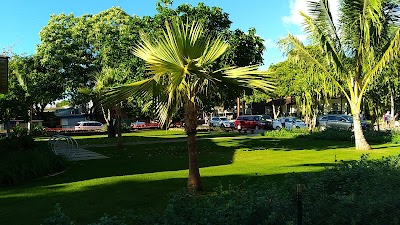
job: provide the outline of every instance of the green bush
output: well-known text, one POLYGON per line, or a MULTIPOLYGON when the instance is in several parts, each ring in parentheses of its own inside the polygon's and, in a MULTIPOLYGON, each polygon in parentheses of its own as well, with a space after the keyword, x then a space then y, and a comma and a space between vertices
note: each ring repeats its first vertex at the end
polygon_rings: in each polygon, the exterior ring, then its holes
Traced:
POLYGON ((297 137, 303 135, 305 135, 309 133, 308 128, 304 128, 288 130, 288 129, 283 128, 279 130, 276 130, 266 131, 259 134, 266 137, 275 138, 292 138, 297 137))
POLYGON ((378 160, 368 160, 368 156, 363 155, 361 160, 346 164, 340 164, 332 168, 327 169, 319 175, 307 175, 296 181, 305 183, 305 190, 303 194, 304 204, 304 224, 327 225, 348 224, 371 225, 379 225, 383 224, 390 225, 399 224, 400 206, 400 197, 398 194, 400 191, 400 156, 389 157, 378 160))
POLYGON ((41 225, 74 225, 75 223, 63 212, 59 203, 58 202, 55 206, 54 210, 50 213, 49 217, 45 219, 41 225))
POLYGON ((4 151, 0 153, 0 186, 7 185, 13 185, 20 184, 25 182, 62 171, 66 168, 66 163, 60 156, 56 156, 51 150, 49 150, 46 144, 42 143, 41 145, 37 146, 32 149, 28 151, 17 150, 11 151, 4 151))
POLYGON ((15 137, 8 138, 2 137, 4 138, 0 138, 0 152, 8 151, 25 150, 29 150, 35 147, 36 145, 32 136, 28 135, 26 136, 22 136, 18 137, 14 136, 15 137))
MULTIPOLYGON (((344 130, 330 129, 326 129, 328 130, 320 131, 314 131, 311 133, 305 133, 297 136, 301 138, 312 139, 324 140, 345 141, 354 142, 354 133, 351 131, 344 130)), ((367 141, 371 143, 379 144, 384 143, 388 143, 392 141, 393 136, 391 132, 365 131, 364 130, 364 135, 367 141)))
POLYGON ((33 127, 33 129, 31 131, 31 135, 36 136, 42 136, 46 134, 46 131, 44 127, 40 125, 33 127))

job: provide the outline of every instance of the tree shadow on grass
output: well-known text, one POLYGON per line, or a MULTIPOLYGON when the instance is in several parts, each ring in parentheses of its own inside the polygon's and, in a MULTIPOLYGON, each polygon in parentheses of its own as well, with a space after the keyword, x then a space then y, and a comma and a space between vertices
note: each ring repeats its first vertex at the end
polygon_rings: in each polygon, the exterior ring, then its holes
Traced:
MULTIPOLYGON (((186 184, 186 178, 176 178, 160 180, 146 181, 141 181, 128 178, 115 181, 112 178, 103 180, 95 185, 90 183, 78 188, 61 187, 57 189, 51 187, 45 186, 30 192, 29 195, 23 195, 26 190, 22 189, 16 191, 15 195, 4 196, 0 196, 0 208, 2 208, 0 215, 0 224, 40 224, 45 218, 49 216, 56 203, 60 203, 65 213, 78 224, 87 224, 95 222, 105 214, 113 215, 123 210, 128 210, 138 214, 150 214, 152 210, 160 212, 165 208, 169 195, 177 191, 183 190, 186 184), (23 194, 18 196, 17 193, 23 194)), ((206 190, 211 191, 223 184, 225 188, 229 185, 241 186, 251 185, 258 181, 269 182, 283 182, 285 178, 285 174, 275 174, 277 175, 259 176, 238 176, 234 175, 230 176, 203 177, 202 180, 205 185, 206 190)))
MULTIPOLYGON (((125 146, 121 149, 114 147, 107 147, 87 148, 91 150, 105 155, 111 158, 105 159, 73 162, 68 170, 64 173, 58 176, 45 180, 45 184, 53 184, 86 180, 96 178, 149 173, 168 171, 188 170, 187 142, 184 140, 171 143, 170 142, 125 146)), ((250 136, 246 136, 241 139, 226 139, 210 140, 208 139, 198 140, 199 164, 202 168, 209 167, 233 164, 235 151, 286 151, 309 150, 321 151, 326 150, 333 150, 337 148, 346 148, 350 146, 346 143, 331 141, 317 141, 300 142, 295 139, 276 139, 250 136)))

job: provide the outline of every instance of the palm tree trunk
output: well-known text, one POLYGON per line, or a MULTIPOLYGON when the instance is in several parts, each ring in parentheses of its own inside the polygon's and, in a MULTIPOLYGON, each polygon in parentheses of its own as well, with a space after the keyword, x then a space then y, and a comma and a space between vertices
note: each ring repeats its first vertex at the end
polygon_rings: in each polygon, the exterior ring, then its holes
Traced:
POLYGON ((189 173, 187 185, 188 190, 193 191, 200 191, 203 189, 201 184, 199 168, 198 162, 197 151, 196 139, 197 127, 197 111, 194 103, 190 101, 186 101, 184 109, 185 109, 185 115, 184 117, 185 125, 184 125, 187 136, 188 151, 189 159, 189 173))
POLYGON ((121 109, 119 106, 116 108, 117 116, 117 131, 118 135, 117 144, 118 148, 121 148, 123 144, 122 141, 122 130, 121 113, 121 109))
POLYGON ((360 113, 360 109, 353 109, 353 125, 355 141, 356 150, 371 150, 371 148, 364 136, 361 124, 360 113))

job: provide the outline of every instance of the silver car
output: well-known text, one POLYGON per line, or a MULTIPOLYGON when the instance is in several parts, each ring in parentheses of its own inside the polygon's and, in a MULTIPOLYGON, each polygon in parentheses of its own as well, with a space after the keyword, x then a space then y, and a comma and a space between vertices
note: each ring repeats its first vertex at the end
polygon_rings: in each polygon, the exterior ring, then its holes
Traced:
POLYGON ((226 118, 227 117, 212 117, 209 123, 210 126, 215 127, 228 128, 232 128, 234 127, 234 123, 226 118))
MULTIPOLYGON (((353 117, 348 115, 334 114, 330 115, 319 116, 318 120, 318 126, 323 130, 329 128, 337 129, 342 130, 347 130, 352 131, 353 129, 353 117)), ((368 124, 364 122, 361 123, 362 129, 366 130, 368 126, 368 124)))

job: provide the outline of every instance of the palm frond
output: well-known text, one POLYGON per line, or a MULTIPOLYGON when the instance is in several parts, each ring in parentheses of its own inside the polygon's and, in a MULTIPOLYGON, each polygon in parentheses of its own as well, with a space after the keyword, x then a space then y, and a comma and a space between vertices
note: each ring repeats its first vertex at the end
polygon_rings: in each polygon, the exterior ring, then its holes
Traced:
MULTIPOLYGON (((312 19, 311 17, 303 13, 301 13, 304 19, 304 27, 307 32, 316 39, 320 45, 326 56, 329 56, 332 60, 327 61, 333 61, 333 65, 339 71, 345 71, 345 63, 343 62, 344 54, 340 41, 336 32, 335 27, 332 28, 326 24, 327 22, 332 23, 329 17, 324 21, 320 21, 312 19), (331 29, 326 29, 327 26, 331 29)), ((320 17, 325 14, 322 10, 320 17)), ((324 9, 326 7, 320 7, 324 9)))
POLYGON ((296 56, 309 61, 309 63, 310 63, 318 67, 325 76, 329 77, 329 78, 341 91, 346 97, 350 102, 350 97, 347 93, 343 86, 338 79, 337 75, 331 72, 330 68, 329 68, 322 63, 309 51, 306 48, 297 38, 290 34, 289 34, 287 38, 281 40, 280 43, 285 48, 288 53, 290 52, 296 56))
POLYGON ((395 35, 388 46, 384 49, 384 53, 380 59, 375 65, 363 78, 363 86, 361 92, 362 93, 364 93, 369 84, 373 78, 387 68, 388 64, 390 61, 398 58, 400 51, 400 29, 398 29, 395 35))
POLYGON ((271 72, 258 70, 257 64, 252 66, 240 67, 233 67, 227 68, 223 70, 224 77, 232 80, 233 81, 237 82, 238 85, 254 89, 258 89, 267 92, 272 92, 275 88, 275 82, 271 81, 270 76, 271 72))
POLYGON ((104 99, 103 99, 102 103, 106 105, 112 105, 117 103, 123 100, 133 96, 138 97, 144 99, 142 100, 148 99, 153 95, 152 91, 153 89, 153 85, 155 81, 153 78, 149 78, 141 81, 136 82, 122 86, 114 87, 107 90, 104 95, 104 99))

